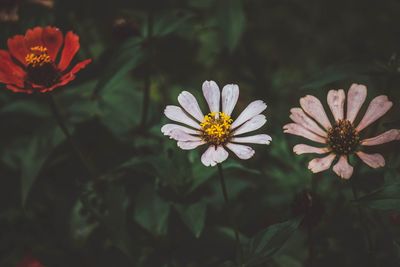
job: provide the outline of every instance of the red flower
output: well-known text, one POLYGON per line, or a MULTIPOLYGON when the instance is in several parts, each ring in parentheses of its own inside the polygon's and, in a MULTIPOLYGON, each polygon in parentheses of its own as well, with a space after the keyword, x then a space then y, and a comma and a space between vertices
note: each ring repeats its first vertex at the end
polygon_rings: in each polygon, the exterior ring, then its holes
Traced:
POLYGON ((70 31, 64 36, 58 28, 48 26, 44 28, 38 27, 27 30, 24 36, 20 34, 8 39, 8 47, 9 51, 4 50, 0 50, 0 83, 6 84, 6 88, 16 92, 27 93, 29 94, 38 92, 43 93, 53 91, 55 88, 63 86, 75 79, 75 74, 91 62, 91 59, 84 60, 71 68, 69 67, 73 58, 80 48, 79 37, 70 31))
POLYGON ((44 265, 38 260, 31 255, 29 254, 28 254, 18 263, 17 263, 16 267, 44 267, 44 265))

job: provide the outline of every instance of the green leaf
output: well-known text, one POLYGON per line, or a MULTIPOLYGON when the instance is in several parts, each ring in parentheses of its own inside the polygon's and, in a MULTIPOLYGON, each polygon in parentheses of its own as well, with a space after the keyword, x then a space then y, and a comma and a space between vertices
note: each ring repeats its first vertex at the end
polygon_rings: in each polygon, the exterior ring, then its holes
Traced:
POLYGON ((104 68, 104 72, 99 76, 101 77, 95 87, 94 91, 97 95, 102 91, 107 89, 113 86, 121 79, 131 70, 139 64, 143 58, 143 54, 141 48, 142 40, 137 38, 133 38, 124 42, 117 50, 112 56, 112 60, 104 68))
POLYGON ((26 200, 37 177, 48 157, 56 146, 60 144, 65 138, 58 126, 53 128, 41 128, 28 137, 20 138, 15 144, 11 145, 10 150, 3 156, 3 160, 12 167, 16 168, 20 171, 21 185, 21 197, 22 205, 25 205, 26 200))
POLYGON ((197 238, 199 238, 204 228, 205 223, 207 206, 205 202, 199 202, 191 205, 175 205, 175 207, 182 220, 195 236, 197 238))
POLYGON ((138 123, 140 119, 141 107, 141 95, 139 91, 134 89, 136 85, 126 79, 118 81, 120 82, 107 90, 103 91, 99 103, 99 107, 101 111, 100 118, 102 123, 112 132, 117 136, 129 133, 138 123))
POLYGON ((252 238, 250 239, 245 248, 247 261, 246 262, 246 266, 254 266, 262 264, 268 261, 285 243, 288 240, 298 227, 302 219, 301 217, 297 217, 297 218, 281 223, 269 226, 269 227, 257 234, 252 238))
POLYGON ((400 211, 400 183, 396 183, 387 185, 380 189, 376 191, 366 195, 358 199, 358 203, 367 206, 371 208, 383 210, 395 210, 400 211))
POLYGON ((223 41, 226 47, 227 47, 231 53, 237 46, 245 28, 246 19, 245 18, 245 13, 244 13, 242 0, 218 0, 218 24, 222 35, 223 41))
POLYGON ((156 19, 154 23, 153 34, 155 36, 162 37, 168 35, 177 31, 183 26, 187 25, 188 20, 192 18, 194 16, 192 15, 187 13, 183 13, 178 11, 172 13, 160 15, 156 17, 156 19))
POLYGON ((135 202, 134 220, 145 229, 151 233, 156 236, 161 236, 167 233, 168 224, 168 220, 170 212, 170 204, 166 202, 157 195, 152 186, 145 186, 142 190, 138 195, 135 202))

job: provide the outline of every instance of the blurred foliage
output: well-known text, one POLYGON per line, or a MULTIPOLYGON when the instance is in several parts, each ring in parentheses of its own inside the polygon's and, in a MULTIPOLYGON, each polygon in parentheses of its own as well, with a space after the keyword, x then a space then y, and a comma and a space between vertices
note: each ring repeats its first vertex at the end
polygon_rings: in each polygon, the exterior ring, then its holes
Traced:
POLYGON ((78 59, 93 58, 93 63, 65 88, 56 91, 55 97, 68 128, 87 159, 96 169, 97 176, 90 177, 56 124, 45 97, 14 94, 2 89, 0 96, 0 198, 0 266, 13 266, 28 253, 38 259, 46 266, 103 266, 174 267, 235 266, 242 259, 245 266, 308 266, 310 245, 313 250, 313 266, 400 266, 400 222, 393 219, 400 206, 399 143, 392 143, 378 148, 386 157, 387 167, 375 171, 354 160, 357 171, 352 180, 359 190, 360 199, 353 200, 350 182, 338 179, 331 171, 313 177, 306 167, 310 156, 295 156, 291 149, 299 138, 282 134, 282 126, 287 122, 290 108, 299 105, 298 98, 310 93, 324 99, 330 88, 347 88, 354 82, 367 84, 370 99, 377 94, 387 94, 395 105, 382 121, 369 129, 371 134, 399 126, 400 68, 399 2, 394 0, 383 1, 215 0, 129 0, 99 1, 55 0, 54 8, 46 8, 27 1, 20 1, 19 22, 1 24, 0 47, 6 48, 6 39, 36 25, 54 25, 65 31, 72 30, 80 36, 81 48, 78 59), (216 168, 205 168, 199 161, 199 151, 182 151, 159 131, 165 121, 163 110, 167 104, 176 103, 177 94, 184 89, 201 97, 201 82, 212 79, 221 86, 227 83, 239 83, 241 95, 234 115, 253 99, 263 99, 268 105, 266 130, 274 139, 269 147, 257 146, 255 157, 248 161, 228 160, 223 166, 231 202, 225 206, 220 188, 216 168), (242 256, 237 249, 232 225, 237 225, 243 247, 242 256), (372 247, 368 249, 364 229, 370 231, 372 247), (364 217, 361 225, 357 206, 364 217))

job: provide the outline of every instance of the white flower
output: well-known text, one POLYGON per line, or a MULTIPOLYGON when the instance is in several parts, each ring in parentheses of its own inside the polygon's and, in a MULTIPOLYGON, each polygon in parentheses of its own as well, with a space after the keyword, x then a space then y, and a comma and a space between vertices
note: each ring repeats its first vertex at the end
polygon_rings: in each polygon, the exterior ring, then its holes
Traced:
POLYGON ((162 133, 177 141, 177 145, 182 149, 186 150, 190 150, 206 144, 208 147, 202 155, 201 160, 205 166, 214 166, 218 163, 222 162, 228 158, 227 148, 235 154, 241 159, 249 159, 254 155, 255 151, 250 147, 241 143, 265 144, 269 144, 272 139, 268 134, 261 134, 249 136, 241 136, 244 134, 257 130, 263 126, 266 122, 265 116, 261 114, 267 107, 263 101, 257 100, 249 104, 234 121, 231 118, 232 112, 238 100, 239 94, 239 89, 238 85, 232 84, 225 85, 222 90, 222 97, 218 85, 213 81, 205 81, 202 86, 203 93, 211 113, 204 115, 201 110, 195 98, 191 93, 184 91, 178 96, 178 101, 181 107, 171 105, 167 106, 164 112, 166 117, 174 121, 186 125, 174 124, 166 124, 161 129, 162 133))
POLYGON ((348 155, 355 153, 364 163, 373 168, 384 167, 385 161, 382 155, 377 153, 372 154, 368 154, 359 150, 364 146, 373 146, 396 140, 400 140, 400 129, 391 129, 375 137, 361 140, 360 135, 361 131, 381 117, 392 107, 393 103, 384 95, 376 97, 371 101, 364 116, 356 127, 354 123, 357 115, 367 96, 367 90, 366 86, 357 84, 352 84, 347 95, 347 111, 345 115, 345 94, 344 90, 329 90, 327 97, 327 102, 335 120, 333 124, 329 120, 321 103, 315 96, 308 95, 300 99, 300 104, 301 108, 292 108, 290 117, 294 123, 289 123, 283 127, 284 132, 304 137, 308 139, 325 145, 322 147, 316 147, 303 144, 296 145, 292 150, 297 154, 309 153, 324 154, 329 153, 327 156, 314 159, 309 162, 308 168, 315 173, 329 169, 337 155, 339 159, 333 167, 333 171, 342 178, 348 179, 352 176, 353 168, 348 162, 348 155))

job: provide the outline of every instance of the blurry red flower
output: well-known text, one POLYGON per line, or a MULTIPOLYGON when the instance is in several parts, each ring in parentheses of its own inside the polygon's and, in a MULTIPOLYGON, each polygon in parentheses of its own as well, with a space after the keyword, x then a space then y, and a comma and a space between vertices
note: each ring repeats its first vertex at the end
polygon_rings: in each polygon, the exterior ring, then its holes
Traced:
POLYGON ((18 263, 17 263, 16 267, 44 267, 44 265, 38 260, 32 256, 33 255, 28 254, 18 263))
POLYGON ((44 28, 40 27, 36 27, 27 31, 24 35, 16 35, 8 40, 8 51, 4 50, 0 50, 0 83, 6 84, 6 88, 14 92, 29 93, 44 93, 52 91, 57 88, 65 85, 75 79, 75 74, 92 61, 89 59, 85 60, 70 68, 70 63, 80 48, 79 37, 71 31, 64 36, 58 28, 48 26, 44 28))

